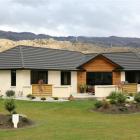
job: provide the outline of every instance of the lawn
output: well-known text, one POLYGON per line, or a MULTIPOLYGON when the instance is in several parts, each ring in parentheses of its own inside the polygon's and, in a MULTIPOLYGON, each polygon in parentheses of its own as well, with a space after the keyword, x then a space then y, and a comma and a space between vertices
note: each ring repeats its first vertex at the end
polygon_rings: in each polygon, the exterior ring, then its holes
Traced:
MULTIPOLYGON (((113 115, 109 114, 105 114, 94 112, 89 111, 94 105, 94 101, 88 100, 86 101, 78 101, 58 103, 33 102, 25 101, 16 101, 17 109, 18 112, 25 114, 30 118, 32 118, 36 123, 34 126, 22 129, 14 130, 0 130, 0 140, 140 140, 140 114, 113 115)), ((3 107, 3 100, 0 100, 0 112, 6 113, 3 107)))

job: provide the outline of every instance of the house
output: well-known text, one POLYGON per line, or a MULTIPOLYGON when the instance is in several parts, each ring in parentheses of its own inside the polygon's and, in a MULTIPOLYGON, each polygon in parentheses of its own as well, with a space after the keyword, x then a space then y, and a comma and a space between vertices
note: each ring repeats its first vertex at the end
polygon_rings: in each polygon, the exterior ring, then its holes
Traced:
MULTIPOLYGON (((99 53, 85 54, 79 52, 63 50, 44 48, 25 46, 19 46, 0 53, 0 88, 1 94, 5 94, 6 90, 15 90, 17 95, 22 95, 26 96, 28 94, 33 94, 37 96, 48 96, 63 97, 67 97, 71 94, 80 92, 79 85, 87 84, 92 87, 95 86, 95 89, 98 90, 99 86, 103 86, 103 92, 101 92, 99 96, 104 96, 105 88, 107 86, 112 87, 109 89, 116 89, 116 85, 118 85, 123 81, 127 81, 127 83, 137 83, 137 86, 140 82, 140 55, 133 52, 125 52, 107 53, 97 54, 99 53)), ((95 93, 96 96, 96 90, 95 93)))

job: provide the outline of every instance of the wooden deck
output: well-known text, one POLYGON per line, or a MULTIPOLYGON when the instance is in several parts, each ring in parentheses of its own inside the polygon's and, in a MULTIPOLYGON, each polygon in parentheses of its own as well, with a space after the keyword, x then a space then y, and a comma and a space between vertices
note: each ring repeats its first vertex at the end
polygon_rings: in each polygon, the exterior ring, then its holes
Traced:
POLYGON ((52 96, 52 85, 44 84, 33 84, 32 87, 32 94, 35 96, 45 97, 48 96, 52 96))
POLYGON ((129 84, 124 84, 122 87, 122 91, 126 93, 137 93, 137 83, 131 83, 129 84))

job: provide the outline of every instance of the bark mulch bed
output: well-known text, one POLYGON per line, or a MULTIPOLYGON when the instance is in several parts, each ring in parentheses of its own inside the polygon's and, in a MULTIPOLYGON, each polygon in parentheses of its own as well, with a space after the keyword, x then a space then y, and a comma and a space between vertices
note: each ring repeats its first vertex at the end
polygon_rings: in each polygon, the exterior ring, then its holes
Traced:
POLYGON ((105 113, 116 114, 123 114, 136 113, 140 113, 140 104, 136 103, 127 103, 129 104, 125 103, 127 104, 118 104, 120 105, 116 104, 112 104, 114 105, 110 104, 109 106, 103 106, 97 109, 94 108, 93 111, 101 112, 105 113))
MULTIPOLYGON (((14 129, 13 126, 12 120, 12 116, 10 115, 8 115, 0 114, 0 129, 14 129)), ((21 128, 33 125, 33 122, 27 118, 25 117, 20 116, 19 123, 18 124, 18 128, 21 128)))

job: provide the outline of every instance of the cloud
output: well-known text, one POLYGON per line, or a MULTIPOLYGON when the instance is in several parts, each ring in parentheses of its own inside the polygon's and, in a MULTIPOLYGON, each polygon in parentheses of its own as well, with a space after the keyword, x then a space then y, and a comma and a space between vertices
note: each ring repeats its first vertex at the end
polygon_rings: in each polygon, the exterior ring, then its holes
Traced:
POLYGON ((31 6, 32 7, 37 6, 41 6, 48 3, 50 1, 48 0, 12 0, 10 1, 16 4, 19 4, 25 6, 31 6))
POLYGON ((57 0, 0 0, 0 29, 3 30, 24 31, 29 31, 37 33, 43 33, 60 36, 65 35, 75 35, 96 36, 109 36, 113 35, 120 36, 135 36, 140 37, 139 26, 140 28, 140 1, 138 0, 97 0, 57 0))

